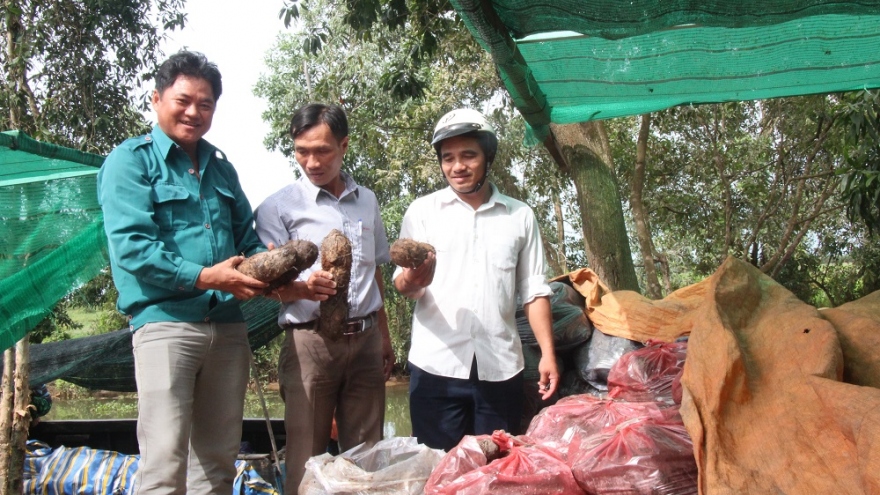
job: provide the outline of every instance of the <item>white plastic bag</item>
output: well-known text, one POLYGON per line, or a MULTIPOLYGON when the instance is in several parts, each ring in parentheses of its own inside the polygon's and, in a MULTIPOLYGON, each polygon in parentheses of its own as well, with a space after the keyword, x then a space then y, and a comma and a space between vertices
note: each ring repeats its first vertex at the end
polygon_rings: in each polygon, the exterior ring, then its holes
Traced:
POLYGON ((422 495, 427 480, 444 455, 443 450, 436 450, 418 443, 414 437, 395 437, 382 440, 369 449, 362 444, 335 457, 328 454, 312 457, 306 462, 306 472, 298 491, 298 495, 422 495))

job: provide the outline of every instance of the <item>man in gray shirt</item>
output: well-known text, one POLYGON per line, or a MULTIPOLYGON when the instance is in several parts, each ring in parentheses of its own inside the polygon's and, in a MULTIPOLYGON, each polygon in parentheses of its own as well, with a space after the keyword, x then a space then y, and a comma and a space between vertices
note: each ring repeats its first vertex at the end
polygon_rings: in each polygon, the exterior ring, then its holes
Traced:
POLYGON ((294 141, 295 158, 302 168, 303 176, 266 199, 255 212, 256 230, 261 240, 281 246, 290 239, 308 240, 319 246, 332 229, 340 230, 352 243, 352 266, 348 293, 349 321, 342 329, 334 329, 343 336, 336 341, 328 336, 334 332, 317 327, 321 301, 336 293, 336 283, 331 273, 320 269, 320 260, 311 268, 302 272, 297 280, 278 290, 276 295, 283 303, 278 324, 287 330, 279 361, 279 381, 285 405, 286 453, 285 493, 295 494, 305 472, 304 465, 309 457, 325 452, 330 436, 334 411, 337 420, 340 450, 346 450, 365 442, 372 444, 381 439, 384 420, 385 384, 394 363, 383 300, 384 287, 380 265, 390 261, 389 247, 375 194, 368 189, 358 185, 340 168, 349 143, 347 118, 341 107, 311 104, 298 110, 293 116, 290 131, 294 141))

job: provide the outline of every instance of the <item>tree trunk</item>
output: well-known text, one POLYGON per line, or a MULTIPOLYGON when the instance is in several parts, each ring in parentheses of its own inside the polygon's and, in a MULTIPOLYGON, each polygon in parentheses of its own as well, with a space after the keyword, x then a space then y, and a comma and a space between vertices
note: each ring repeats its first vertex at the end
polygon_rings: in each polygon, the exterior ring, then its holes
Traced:
POLYGON ((9 7, 18 7, 14 6, 4 5, 5 9, 6 23, 6 65, 4 68, 7 74, 7 94, 9 109, 9 124, 12 129, 21 129, 21 109, 19 101, 20 80, 22 76, 23 66, 19 57, 19 47, 18 40, 21 29, 21 25, 20 14, 16 14, 14 10, 9 7))
POLYGON ((2 383, 2 391, 0 397, 0 495, 11 495, 11 491, 8 483, 10 458, 12 450, 10 443, 13 411, 14 407, 14 395, 13 378, 15 366, 15 348, 9 348, 4 353, 2 383))
POLYGON ((640 250, 644 265, 648 295, 651 299, 659 299, 663 296, 656 269, 654 247, 646 209, 643 200, 644 183, 646 174, 646 162, 647 144, 650 128, 650 114, 642 114, 637 144, 637 151, 633 174, 630 199, 634 222, 640 250))
POLYGON ((551 124, 551 129, 559 149, 550 151, 553 156, 561 155, 564 161, 561 165, 574 183, 583 226, 586 252, 589 265, 612 290, 640 290, 632 258, 616 176, 614 172, 607 135, 602 122, 589 122, 581 124, 559 125, 551 124))
POLYGON ((27 440, 31 416, 30 408, 29 367, 29 344, 28 337, 24 336, 16 345, 15 378, 14 383, 15 393, 10 444, 10 457, 8 475, 8 484, 10 493, 19 494, 23 492, 23 473, 27 440))
POLYGON ((567 260, 566 256, 564 230, 564 220, 563 213, 558 193, 554 193, 553 198, 554 212, 556 217, 557 247, 557 258, 561 274, 568 273, 567 260))

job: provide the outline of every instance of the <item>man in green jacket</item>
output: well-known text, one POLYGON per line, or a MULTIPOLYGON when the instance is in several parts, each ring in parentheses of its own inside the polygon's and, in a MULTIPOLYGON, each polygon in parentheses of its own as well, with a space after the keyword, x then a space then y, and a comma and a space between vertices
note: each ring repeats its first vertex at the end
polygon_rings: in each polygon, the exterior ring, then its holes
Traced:
POLYGON ((216 104, 222 89, 220 71, 201 54, 182 50, 165 61, 158 70, 152 104, 159 122, 149 134, 124 141, 107 158, 98 175, 98 194, 104 213, 113 278, 119 293, 118 308, 130 318, 139 402, 138 438, 141 455, 136 494, 231 493, 240 441, 244 398, 248 377, 250 351, 240 302, 261 294, 266 285, 235 270, 244 257, 264 249, 252 227, 254 217, 234 169, 222 152, 202 138, 211 126, 216 104))

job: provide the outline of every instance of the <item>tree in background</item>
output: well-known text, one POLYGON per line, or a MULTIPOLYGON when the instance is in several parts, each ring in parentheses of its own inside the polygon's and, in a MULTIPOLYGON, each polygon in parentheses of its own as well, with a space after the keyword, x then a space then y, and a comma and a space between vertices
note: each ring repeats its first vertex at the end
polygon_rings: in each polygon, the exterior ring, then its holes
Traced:
MULTIPOLYGON (((669 109, 654 115, 647 152, 647 173, 639 179, 637 165, 621 167, 623 187, 638 188, 638 180, 644 180, 644 202, 654 228, 650 239, 677 269, 665 291, 695 282, 712 273, 725 256, 732 255, 749 262, 793 290, 800 298, 817 305, 835 305, 865 295, 877 286, 868 279, 872 269, 863 253, 873 251, 875 242, 860 225, 849 222, 844 213, 845 203, 837 192, 841 185, 840 174, 847 170, 845 156, 852 147, 846 136, 852 95, 822 95, 669 109)), ((621 163, 637 163, 633 118, 614 128, 615 153, 626 157, 621 163)))
MULTIPOLYGON (((186 17, 182 10, 186 0, 76 0, 61 2, 45 0, 4 0, 0 6, 0 24, 4 33, 0 45, 0 130, 21 130, 42 141, 104 155, 126 138, 150 130, 142 113, 148 102, 145 94, 139 94, 144 83, 151 78, 161 55, 159 45, 168 31, 184 27, 186 17)), ((67 312, 71 307, 95 305, 95 301, 85 302, 81 296, 69 298, 58 305, 31 336, 34 342, 63 339, 69 330, 77 328, 67 312)), ((83 294, 99 285, 102 289, 100 330, 123 328, 124 318, 111 309, 115 304, 115 289, 107 274, 85 288, 83 294)))
POLYGON ((844 151, 847 165, 843 172, 843 178, 841 190, 847 207, 847 214, 853 222, 863 221, 870 233, 880 233, 880 91, 866 91, 856 94, 850 95, 844 100, 847 129, 847 143, 852 145, 844 151))
MULTIPOLYGON (((429 144, 436 118, 454 108, 467 106, 483 110, 494 124, 502 144, 491 170, 492 179, 504 193, 532 203, 552 204, 551 193, 556 193, 556 205, 562 210, 563 186, 545 187, 546 180, 535 165, 541 163, 546 169, 552 163, 543 151, 521 146, 524 125, 502 88, 490 59, 453 15, 433 18, 433 25, 446 34, 427 37, 437 42, 430 57, 414 38, 397 29, 378 22, 367 33, 349 25, 350 13, 328 1, 311 1, 305 9, 301 3, 289 21, 297 24, 297 30, 281 37, 267 58, 268 72, 257 85, 256 94, 267 100, 268 109, 264 115, 273 129, 265 144, 292 157, 292 144, 288 134, 289 120, 295 109, 311 100, 340 104, 348 113, 351 139, 345 167, 357 180, 377 193, 389 239, 396 239, 404 211, 414 198, 445 186, 433 148, 429 144)), ((391 288, 391 267, 386 267, 386 311, 398 362, 405 362, 413 304, 391 288)), ((549 228, 544 237, 548 252, 561 252, 552 241, 565 238, 563 232, 553 230, 562 225, 554 221, 541 223, 549 228)), ((550 219, 554 209, 542 209, 550 219)))
MULTIPOLYGON (((612 288, 640 290, 633 263, 615 174, 613 157, 608 153, 609 147, 605 125, 602 121, 552 127, 555 141, 550 147, 557 156, 558 170, 566 177, 579 217, 574 222, 580 225, 586 258, 592 267, 612 288)), ((387 57, 397 62, 385 65, 378 80, 392 96, 420 99, 429 92, 433 82, 425 76, 424 69, 440 60, 454 70, 465 63, 452 48, 457 47, 449 42, 451 38, 459 38, 464 34, 469 44, 474 45, 449 2, 430 0, 407 1, 401 0, 377 0, 369 1, 349 0, 339 10, 342 23, 350 29, 355 41, 378 39, 376 32, 391 32, 399 42, 397 50, 387 50, 387 57)), ((286 0, 280 16, 288 23, 313 7, 313 0, 286 0)), ((551 263, 561 266, 555 259, 562 251, 554 250, 551 263)), ((507 95, 499 83, 495 90, 507 95)))
POLYGON ((137 93, 145 81, 150 79, 160 57, 159 44, 167 31, 184 27, 185 15, 182 11, 185 0, 73 0, 60 2, 51 0, 4 0, 0 6, 0 30, 4 33, 0 46, 0 128, 22 130, 36 139, 84 151, 103 154, 127 137, 146 131, 148 126, 141 112, 147 102, 145 95, 137 93))
MULTIPOLYGON (((532 204, 540 217, 548 260, 555 274, 611 257, 631 257, 630 252, 640 253, 639 275, 641 282, 631 280, 623 263, 611 270, 617 288, 645 288, 653 298, 708 276, 729 255, 743 258, 786 284, 809 302, 839 303, 865 291, 842 293, 840 287, 874 287, 868 253, 874 252, 872 241, 842 215, 844 206, 839 197, 840 174, 849 170, 842 161, 852 144, 845 141, 846 110, 852 106, 852 95, 831 95, 675 108, 650 116, 556 127, 557 137, 574 136, 567 148, 569 167, 559 168, 543 149, 513 150, 514 158, 492 166, 501 190, 532 204), (627 228, 615 228, 613 202, 622 203, 627 228), (845 283, 858 275, 864 280, 854 285, 845 283)), ((478 108, 497 108, 491 119, 499 128, 513 131, 503 140, 507 146, 521 139, 523 124, 508 101, 490 63, 473 72, 479 52, 448 4, 426 1, 348 1, 316 23, 307 20, 323 7, 321 1, 287 1, 280 15, 288 22, 302 22, 302 35, 279 49, 289 57, 274 70, 279 76, 273 90, 258 92, 272 103, 291 94, 277 89, 285 86, 282 78, 297 77, 310 98, 338 101, 354 114, 369 106, 366 135, 383 128, 382 137, 365 145, 374 146, 383 169, 372 172, 390 187, 389 200, 401 200, 408 191, 418 195, 441 184, 425 142, 430 134, 431 117, 451 108, 443 103, 457 100, 478 108), (351 74, 324 66, 334 53, 360 67, 351 74), (408 127, 422 128, 422 141, 413 133, 397 141, 408 127), (362 58, 363 45, 374 46, 372 58, 362 58), (495 84, 481 99, 472 90, 495 84), (332 81, 333 91, 320 90, 321 80, 332 81), (383 166, 405 156, 407 166, 383 166), (317 53, 324 44, 332 45, 331 55, 317 53), (340 85, 353 93, 339 98, 340 85)), ((873 175, 869 165, 849 184, 871 184, 873 175)), ((286 120, 275 117, 280 132, 269 140, 275 147, 282 143, 286 120)), ((861 189, 861 210, 877 198, 861 189)), ((866 122, 876 122, 866 110, 874 107, 859 105, 866 122)), ((863 126, 861 133, 877 141, 876 133, 863 126)), ((383 182, 373 182, 374 190, 382 190, 383 182)))

